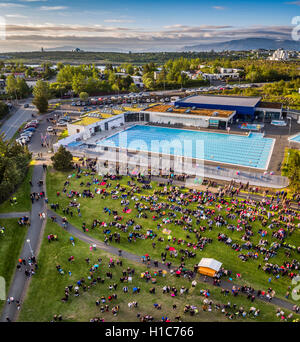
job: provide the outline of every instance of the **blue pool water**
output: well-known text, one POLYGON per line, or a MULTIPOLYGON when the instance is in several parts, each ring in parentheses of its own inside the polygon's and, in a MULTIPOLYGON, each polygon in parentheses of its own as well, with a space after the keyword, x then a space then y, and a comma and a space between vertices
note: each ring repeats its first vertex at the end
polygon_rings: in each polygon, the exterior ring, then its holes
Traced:
POLYGON ((82 142, 78 142, 74 141, 76 142, 72 142, 67 145, 70 147, 76 147, 82 145, 82 142))
POLYGON ((297 135, 290 139, 290 141, 296 142, 300 143, 300 134, 297 135))
POLYGON ((251 133, 247 136, 219 133, 203 132, 169 128, 136 125, 124 131, 120 132, 97 143, 98 146, 114 146, 133 150, 137 150, 177 155, 207 160, 221 163, 225 163, 243 166, 249 166, 255 168, 266 169, 275 139, 265 138, 260 133, 251 133), (198 148, 203 142, 203 148, 198 148), (168 148, 170 143, 174 148, 168 148))

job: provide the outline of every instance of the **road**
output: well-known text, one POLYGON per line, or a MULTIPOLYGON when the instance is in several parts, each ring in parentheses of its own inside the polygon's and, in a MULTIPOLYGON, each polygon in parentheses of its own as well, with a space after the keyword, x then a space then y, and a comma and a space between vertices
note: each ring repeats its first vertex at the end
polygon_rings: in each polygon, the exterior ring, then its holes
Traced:
POLYGON ((17 131, 21 125, 32 118, 32 114, 36 112, 36 110, 31 103, 32 99, 28 99, 23 103, 21 108, 16 112, 8 119, 4 122, 1 128, 1 133, 5 133, 5 140, 10 140, 14 135, 17 131), (24 108, 25 103, 29 104, 30 108, 24 108))

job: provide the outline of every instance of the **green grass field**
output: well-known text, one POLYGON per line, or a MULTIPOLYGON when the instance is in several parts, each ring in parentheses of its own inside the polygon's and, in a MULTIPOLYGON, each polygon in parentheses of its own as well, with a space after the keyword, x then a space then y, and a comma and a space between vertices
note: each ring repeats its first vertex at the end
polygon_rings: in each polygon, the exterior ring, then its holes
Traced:
POLYGON ((88 244, 75 239, 75 247, 70 242, 70 235, 56 224, 48 220, 38 260, 40 266, 31 281, 30 287, 20 312, 19 321, 33 322, 42 321, 50 321, 55 314, 61 314, 64 321, 88 321, 92 318, 99 317, 106 321, 131 322, 138 321, 137 314, 146 315, 152 315, 155 321, 160 321, 162 316, 167 316, 173 322, 176 316, 181 316, 181 321, 228 321, 229 319, 213 306, 211 312, 201 310, 204 297, 200 295, 200 290, 210 290, 210 298, 214 304, 225 304, 229 301, 237 305, 237 309, 228 309, 228 313, 235 313, 241 305, 248 312, 251 306, 260 309, 260 315, 255 318, 248 315, 244 318, 236 317, 235 321, 279 321, 275 314, 276 310, 275 306, 256 301, 252 303, 243 296, 234 297, 230 294, 226 297, 220 293, 220 288, 198 283, 194 288, 188 280, 169 275, 156 277, 157 284, 148 283, 141 277, 141 273, 147 270, 154 276, 154 271, 141 264, 133 263, 123 259, 123 265, 108 269, 109 258, 113 258, 116 262, 116 256, 112 256, 100 250, 90 251, 88 244), (105 279, 104 284, 98 283, 85 292, 80 287, 80 297, 75 297, 73 292, 66 303, 61 301, 65 287, 71 284, 75 285, 78 280, 84 277, 87 285, 91 282, 88 279, 90 267, 96 263, 100 265, 95 275, 105 279), (109 305, 109 312, 101 313, 95 302, 103 296, 107 299, 111 293, 116 293, 118 298, 109 303, 104 303, 109 305), (183 286, 189 289, 189 294, 180 294, 173 298, 170 294, 162 294, 163 285, 175 286, 178 290, 183 286), (127 269, 128 266, 136 270, 131 283, 121 283, 119 279, 122 275, 123 269, 127 269), (184 314, 183 309, 186 304, 196 306, 199 311, 197 315, 184 314), (55 233, 58 237, 58 241, 48 242, 46 236, 55 233), (113 316, 111 310, 114 305, 120 305, 118 316, 113 316), (141 288, 140 294, 133 294, 132 290, 135 285, 141 288), (134 301, 138 302, 138 308, 129 308, 128 303, 134 301), (116 290, 110 291, 108 286, 115 283, 119 286, 116 290), (113 275, 112 281, 106 277, 106 271, 111 271, 113 275), (56 270, 58 263, 64 271, 63 275, 56 270), (129 292, 124 294, 122 289, 124 285, 128 286, 129 292), (154 286, 156 290, 156 294, 150 294, 149 289, 154 286), (158 310, 154 308, 154 303, 160 304, 162 309, 158 310), (74 262, 68 262, 69 256, 74 256, 74 262), (90 258, 90 265, 85 261, 86 257, 90 258), (177 309, 173 310, 173 304, 177 304, 177 309), (98 258, 103 259, 99 264, 98 258))
MULTIPOLYGON (((0 226, 5 228, 4 234, 0 234, 0 276, 5 277, 6 289, 6 293, 8 292, 16 266, 19 254, 20 254, 24 239, 25 239, 27 228, 19 226, 16 219, 0 219, 0 226)), ((4 303, 4 302, 0 300, 0 311, 1 313, 4 303)))
POLYGON ((17 189, 15 193, 6 201, 0 205, 0 213, 18 212, 29 211, 31 210, 30 190, 30 186, 29 181, 31 180, 33 171, 33 166, 29 166, 26 176, 23 182, 17 189), (17 203, 11 206, 10 199, 14 197, 16 197, 17 201, 17 203))
MULTIPOLYGON (((96 194, 94 199, 81 197, 76 200, 80 203, 82 217, 78 217, 76 209, 73 209, 73 217, 68 216, 69 221, 80 229, 84 221, 89 229, 88 234, 102 241, 106 238, 102 228, 91 229, 91 225, 94 219, 107 222, 113 221, 113 215, 104 214, 103 208, 107 207, 118 211, 119 215, 124 217, 120 223, 124 223, 131 218, 138 224, 142 225, 142 234, 150 229, 160 237, 164 238, 164 242, 159 242, 155 238, 156 248, 152 247, 153 239, 138 239, 134 242, 129 243, 127 239, 128 234, 114 227, 109 227, 112 233, 117 232, 121 234, 121 245, 111 243, 123 249, 141 256, 148 252, 152 259, 160 260, 161 253, 167 245, 174 246, 177 250, 181 248, 186 249, 186 245, 179 246, 167 241, 168 235, 163 234, 163 228, 171 229, 171 236, 191 242, 197 242, 195 235, 183 229, 183 225, 165 224, 158 230, 156 225, 163 222, 161 218, 153 222, 151 212, 147 211, 148 219, 136 218, 138 212, 131 200, 129 206, 133 211, 129 214, 122 213, 123 208, 120 204, 120 199, 114 200, 109 196, 103 200, 100 195, 96 194)), ((239 272, 242 276, 237 283, 250 285, 258 289, 265 290, 270 287, 274 289, 277 297, 283 298, 291 285, 291 279, 287 276, 277 279, 273 276, 270 284, 268 280, 270 275, 258 269, 259 263, 263 266, 265 262, 261 254, 257 259, 250 259, 244 263, 238 256, 240 253, 247 254, 247 250, 238 252, 221 242, 217 241, 218 232, 222 232, 231 237, 233 241, 241 244, 245 243, 241 239, 244 232, 230 231, 225 227, 218 228, 214 225, 212 231, 207 230, 200 235, 213 239, 212 243, 206 245, 202 251, 196 250, 196 258, 186 259, 185 262, 187 267, 191 268, 204 257, 210 257, 221 261, 226 269, 233 270, 233 281, 236 281, 235 276, 239 272)), ((58 212, 63 216, 62 209, 67 207, 71 199, 62 193, 64 183, 67 179, 68 173, 53 172, 50 170, 47 175, 47 193, 49 200, 49 204, 59 202, 61 208, 58 212), (61 192, 60 197, 55 196, 57 191, 61 192)), ((73 190, 82 191, 89 188, 94 193, 95 188, 102 187, 93 184, 89 187, 80 185, 81 181, 85 183, 92 180, 92 176, 83 176, 78 179, 74 177, 68 179, 71 183, 67 188, 67 192, 73 190)), ((281 265, 286 260, 298 259, 299 255, 296 251, 292 251, 289 259, 285 254, 285 249, 280 248, 276 257, 271 258, 269 262, 281 265)), ((287 236, 286 242, 300 247, 300 230, 295 230, 292 235, 287 236)), ((257 233, 262 225, 257 221, 252 224, 254 235, 251 240, 255 245, 262 237, 257 233)), ((269 233, 264 238, 270 244, 279 240, 271 237, 271 229, 265 228, 269 233)), ((154 189, 158 189, 157 184, 152 183, 153 190, 144 190, 137 196, 152 194, 154 189)), ((176 260, 168 256, 167 261, 171 261, 175 265, 179 265, 181 253, 176 260)), ((124 178, 120 183, 126 187, 128 179, 124 178)), ((117 182, 111 180, 112 187, 107 190, 112 190, 117 182)), ((190 204, 189 209, 196 209, 196 204, 190 204)), ((158 200, 166 202, 166 198, 160 196, 158 200)), ((228 220, 228 223, 237 224, 236 220, 228 220)), ((221 215, 225 216, 225 211, 221 211, 221 215)), ((197 227, 193 219, 193 228, 197 227)), ((201 225, 205 225, 206 221, 201 221, 201 225)), ((146 206, 150 206, 149 202, 145 202, 146 206)), ((177 219, 182 215, 177 213, 177 219)))

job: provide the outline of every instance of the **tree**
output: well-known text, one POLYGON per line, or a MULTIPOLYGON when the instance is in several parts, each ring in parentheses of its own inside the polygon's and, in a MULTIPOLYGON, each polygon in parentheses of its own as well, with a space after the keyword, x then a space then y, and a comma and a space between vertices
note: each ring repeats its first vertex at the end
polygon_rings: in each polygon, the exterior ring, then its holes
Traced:
POLYGON ((81 94, 80 93, 85 91, 87 87, 86 86, 86 78, 83 74, 79 73, 79 74, 74 75, 72 81, 72 87, 73 91, 77 94, 81 94))
POLYGON ((53 166, 56 170, 61 171, 65 171, 69 170, 73 168, 72 159, 73 161, 73 156, 65 147, 61 145, 56 153, 51 158, 51 159, 53 162, 53 166))
POLYGON ((28 97, 30 93, 30 89, 26 82, 23 78, 17 78, 16 87, 17 85, 17 92, 20 98, 23 98, 28 97))
POLYGON ((33 104, 36 106, 40 113, 45 113, 47 112, 49 107, 48 100, 47 98, 43 97, 35 97, 33 101, 33 104))
POLYGON ((111 88, 113 91, 117 93, 117 91, 118 93, 120 89, 119 88, 118 84, 113 84, 111 88))
POLYGON ((131 83, 129 87, 129 91, 135 93, 139 91, 139 88, 133 83, 131 83))
POLYGON ((81 92, 79 96, 81 101, 87 101, 89 97, 89 94, 86 92, 81 92))
POLYGON ((3 140, 3 136, 0 136, 0 203, 7 199, 10 195, 23 180, 25 176, 28 169, 28 165, 31 158, 31 154, 29 153, 28 148, 20 145, 15 142, 11 143, 3 140))
POLYGON ((17 82, 16 78, 12 75, 9 75, 6 80, 6 92, 11 96, 13 96, 17 98, 17 82))
POLYGON ((0 119, 2 118, 9 113, 9 109, 7 105, 4 102, 0 101, 0 119))
POLYGON ((295 187, 295 188, 297 191, 300 187, 300 152, 296 151, 295 150, 292 154, 292 151, 290 151, 289 164, 288 162, 287 169, 287 175, 290 181, 291 185, 295 187))
POLYGON ((34 97, 44 97, 48 99, 50 98, 50 92, 49 83, 41 80, 38 80, 33 90, 33 93, 34 97))
POLYGON ((50 83, 39 80, 33 90, 33 92, 34 98, 33 103, 38 109, 40 113, 44 113, 47 112, 48 108, 48 100, 50 96, 50 93, 49 84, 50 83))

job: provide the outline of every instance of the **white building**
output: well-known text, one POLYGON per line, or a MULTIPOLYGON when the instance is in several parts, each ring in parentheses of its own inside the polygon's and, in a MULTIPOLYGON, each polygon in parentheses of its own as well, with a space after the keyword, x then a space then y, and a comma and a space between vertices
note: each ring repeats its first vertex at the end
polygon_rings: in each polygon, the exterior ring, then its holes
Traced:
POLYGON ((137 87, 142 88, 144 87, 144 84, 141 76, 131 76, 132 79, 134 83, 137 87))
POLYGON ((239 73, 241 70, 242 72, 242 69, 230 68, 225 68, 221 67, 220 69, 220 73, 222 74, 226 74, 239 73))
POLYGON ((279 49, 275 51, 271 57, 269 57, 269 60, 276 61, 287 61, 289 59, 289 55, 288 51, 286 51, 282 49, 279 49))
POLYGON ((221 80, 226 78, 237 79, 240 77, 239 73, 216 73, 212 74, 208 73, 201 73, 203 79, 206 80, 221 80))

